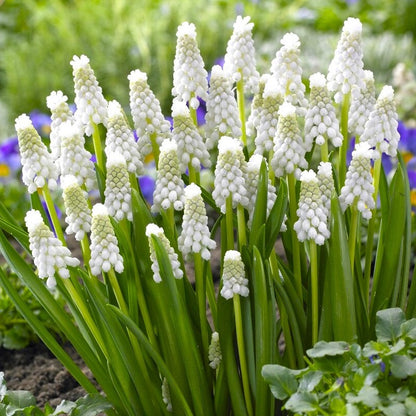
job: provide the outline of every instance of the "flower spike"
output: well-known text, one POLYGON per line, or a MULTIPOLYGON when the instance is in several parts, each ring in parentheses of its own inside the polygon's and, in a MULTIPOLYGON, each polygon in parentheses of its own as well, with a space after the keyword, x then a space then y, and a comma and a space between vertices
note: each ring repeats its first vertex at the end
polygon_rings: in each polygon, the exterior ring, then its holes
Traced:
POLYGON ((245 276, 245 268, 239 252, 234 250, 228 250, 224 256, 224 262, 222 280, 223 278, 223 286, 220 293, 225 299, 231 299, 235 295, 239 295, 245 297, 249 296, 248 280, 245 276))

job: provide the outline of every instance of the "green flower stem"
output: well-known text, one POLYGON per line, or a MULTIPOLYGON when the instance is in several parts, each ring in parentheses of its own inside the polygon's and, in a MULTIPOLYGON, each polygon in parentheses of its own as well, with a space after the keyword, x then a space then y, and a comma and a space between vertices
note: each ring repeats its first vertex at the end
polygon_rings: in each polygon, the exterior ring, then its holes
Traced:
MULTIPOLYGON (((375 227, 375 221, 377 213, 377 208, 372 209, 372 216, 369 221, 367 233, 367 239, 365 259, 364 278, 366 293, 369 293, 370 287, 370 283, 371 267, 373 255, 373 246, 375 227)), ((375 161, 374 165, 373 174, 374 194, 374 198, 377 207, 377 201, 382 162, 381 157, 375 161)))
POLYGON ((346 156, 349 143, 348 142, 348 116, 350 101, 350 93, 344 95, 342 104, 341 117, 341 132, 343 137, 343 141, 340 150, 338 163, 339 163, 338 169, 339 173, 339 180, 340 188, 344 184, 345 180, 346 172, 346 156))
POLYGON ((318 341, 319 323, 319 311, 318 304, 319 306, 318 293, 319 295, 318 286, 318 270, 317 249, 315 241, 311 240, 309 245, 310 253, 311 280, 312 317, 312 346, 318 341))
POLYGON ((88 266, 91 255, 90 250, 89 242, 87 234, 84 234, 84 236, 82 240, 81 241, 81 249, 83 254, 84 266, 86 267, 88 266))
POLYGON ((215 292, 214 285, 211 268, 207 262, 205 266, 209 266, 204 268, 204 273, 206 277, 206 279, 207 289, 206 289, 209 306, 211 311, 212 317, 214 324, 214 326, 216 326, 217 318, 217 307, 216 296, 215 292))
POLYGON ((237 209, 237 218, 238 232, 239 250, 241 251, 243 246, 247 245, 246 230, 246 225, 245 214, 243 206, 240 204, 238 204, 237 209))
POLYGON ((160 153, 159 146, 156 139, 157 139, 157 133, 153 132, 155 133, 150 134, 150 139, 152 146, 153 155, 155 160, 156 170, 158 167, 159 157, 160 153))
POLYGON ((297 368, 296 362, 295 351, 293 340, 288 319, 288 315, 283 305, 279 307, 280 315, 280 319, 284 336, 285 342, 285 351, 287 354, 290 369, 291 368, 297 368))
MULTIPOLYGON (((300 249, 299 242, 297 238, 296 233, 292 231, 292 248, 293 264, 293 268, 295 279, 295 286, 300 300, 302 301, 303 297, 302 288, 301 265, 300 258, 300 249)), ((296 221, 297 217, 296 211, 297 209, 296 192, 296 180, 293 172, 287 175, 288 188, 289 194, 289 203, 290 221, 290 225, 293 230, 293 226, 296 221)))
POLYGON ((197 173, 195 169, 192 165, 192 163, 189 163, 188 165, 189 179, 189 183, 194 183, 198 185, 199 185, 199 181, 197 173))
POLYGON ((231 195, 227 197, 226 202, 226 211, 225 215, 226 219, 226 229, 227 241, 227 245, 226 249, 229 250, 233 250, 234 248, 234 238, 233 217, 232 196, 231 195))
POLYGON ((237 339, 238 350, 240 362, 241 375, 243 384, 243 389, 246 405, 248 415, 251 416, 253 415, 253 409, 250 389, 248 377, 248 373, 245 349, 243 329, 242 316, 240 299, 240 295, 233 295, 233 302, 235 319, 237 339))
POLYGON ((100 134, 98 126, 94 123, 92 123, 93 125, 93 132, 92 136, 94 149, 98 166, 103 172, 105 168, 103 157, 103 153, 100 134))
POLYGON ((49 214, 51 218, 52 222, 57 238, 61 241, 64 246, 66 246, 66 243, 62 229, 58 218, 54 204, 47 185, 45 185, 42 189, 42 194, 47 206, 49 214))
POLYGON ((356 205, 356 201, 354 201, 351 207, 351 215, 349 235, 348 237, 349 241, 349 252, 351 269, 352 277, 354 274, 355 251, 356 246, 357 234, 357 233, 359 214, 359 212, 356 205))
POLYGON ((206 280, 205 276, 203 272, 203 261, 200 253, 194 253, 195 280, 198 303, 199 314, 202 343, 202 355, 204 358, 204 362, 207 369, 209 368, 208 363, 208 351, 209 341, 208 324, 206 316, 206 280))
POLYGON ((112 267, 111 267, 107 274, 108 275, 111 286, 112 287, 118 304, 120 308, 124 313, 129 314, 128 312, 128 308, 123 296, 117 277, 112 267))
POLYGON ((239 115, 241 122, 241 133, 242 131, 241 139, 243 143, 244 146, 247 146, 246 122, 245 117, 245 109, 244 88, 244 82, 242 74, 242 71, 240 70, 241 77, 239 81, 237 83, 237 98, 239 111, 239 115))
MULTIPOLYGON (((189 105, 189 107, 190 115, 195 126, 198 126, 197 119, 197 114, 196 109, 195 109, 189 105)), ((193 93, 192 96, 193 97, 194 97, 193 93)))
POLYGON ((268 170, 269 178, 271 182, 272 185, 275 185, 275 173, 273 169, 270 167, 272 166, 271 164, 273 157, 274 154, 273 149, 269 151, 268 158, 268 170))
POLYGON ((321 146, 321 158, 322 162, 328 162, 329 158, 328 153, 328 140, 326 136, 324 142, 321 146))

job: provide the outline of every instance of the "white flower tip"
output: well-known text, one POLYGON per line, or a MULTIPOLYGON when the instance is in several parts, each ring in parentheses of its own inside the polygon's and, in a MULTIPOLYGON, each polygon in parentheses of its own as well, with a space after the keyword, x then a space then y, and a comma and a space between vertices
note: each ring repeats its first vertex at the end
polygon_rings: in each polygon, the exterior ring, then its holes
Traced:
POLYGON ((184 22, 178 27, 177 34, 176 33, 178 39, 179 38, 187 36, 193 39, 196 39, 196 29, 194 23, 184 22))
POLYGON ((81 134, 80 127, 78 124, 74 123, 70 120, 67 120, 60 125, 59 132, 62 140, 63 139, 64 139, 72 137, 81 134))
POLYGON ((59 91, 52 91, 46 100, 47 107, 52 111, 54 110, 62 104, 66 102, 67 102, 68 98, 66 95, 64 95, 62 91, 58 90, 59 91))
POLYGON ((63 189, 65 189, 74 186, 79 186, 78 182, 75 176, 70 174, 68 174, 61 177, 61 185, 63 189))
POLYGON ((120 116, 122 110, 121 106, 119 102, 115 100, 113 100, 108 102, 108 117, 111 118, 120 116))
POLYGON ((94 205, 92 209, 92 216, 108 216, 108 211, 105 205, 101 204, 102 203, 98 203, 94 205))
POLYGON ((343 31, 352 34, 361 34, 362 30, 362 24, 358 18, 354 18, 350 17, 344 22, 343 31))
POLYGON ((359 157, 372 158, 373 154, 373 153, 368 142, 364 141, 355 145, 355 147, 352 153, 352 157, 359 157))
POLYGON ((211 74, 211 79, 224 78, 225 76, 224 72, 221 66, 219 65, 215 65, 212 67, 211 74))
POLYGON ((300 178, 301 182, 318 182, 316 175, 316 173, 312 170, 305 170, 301 172, 300 178))
POLYGON ((190 183, 184 190, 186 199, 192 199, 201 195, 201 190, 199 186, 193 183, 190 183))
POLYGON ((74 55, 72 61, 71 59, 70 63, 74 70, 79 70, 79 69, 87 67, 89 64, 89 59, 86 55, 82 55, 79 57, 76 55, 74 55))
POLYGON ((17 131, 20 131, 28 128, 32 128, 33 126, 31 119, 27 115, 23 113, 15 119, 15 127, 17 131))
POLYGON ((284 95, 283 92, 279 86, 277 79, 274 77, 268 77, 264 87, 263 97, 265 98, 272 97, 276 97, 279 95, 284 95))
POLYGON ((330 175, 332 178, 332 166, 330 162, 320 162, 318 169, 318 174, 320 175, 329 177, 330 175))
POLYGON ((299 37, 295 33, 289 32, 284 35, 280 42, 286 49, 291 50, 295 50, 299 48, 300 46, 300 41, 299 37))
POLYGON ((262 155, 258 154, 253 154, 250 158, 247 164, 247 166, 248 170, 252 171, 257 172, 259 171, 261 167, 261 163, 263 162, 264 158, 262 155))
POLYGON ((117 152, 109 152, 107 155, 107 160, 106 164, 107 168, 110 168, 114 166, 126 165, 126 160, 124 156, 121 153, 117 152))
POLYGON ((218 144, 218 149, 220 154, 221 154, 228 152, 236 152, 242 150, 241 144, 241 140, 237 139, 227 136, 222 136, 219 141, 218 144))
POLYGON ((185 102, 178 100, 174 100, 173 104, 172 105, 172 117, 181 117, 179 116, 185 117, 189 116, 190 113, 188 108, 185 102))
POLYGON ((25 220, 26 226, 29 232, 31 232, 36 229, 39 225, 44 224, 43 219, 39 211, 34 209, 32 209, 26 213, 25 220))
POLYGON ((280 107, 278 113, 279 115, 283 117, 287 117, 292 116, 296 114, 296 107, 291 104, 292 103, 284 102, 280 107))
POLYGON ((140 81, 145 82, 147 81, 147 75, 146 73, 141 71, 138 69, 131 71, 127 78, 131 83, 140 82, 140 81))
POLYGON ((368 70, 364 70, 364 81, 367 82, 374 82, 374 75, 372 71, 368 70))
POLYGON ((224 261, 241 261, 241 253, 235 250, 227 250, 224 256, 224 261))
POLYGON ((146 228, 146 236, 149 237, 152 235, 156 235, 157 236, 163 234, 163 229, 153 223, 149 223, 146 228))
POLYGON ((171 139, 164 139, 160 147, 160 152, 166 152, 166 153, 174 151, 175 152, 177 152, 177 144, 175 140, 171 139))
POLYGON ((310 88, 321 88, 325 87, 326 83, 326 79, 324 75, 323 74, 318 72, 311 75, 309 79, 310 83, 310 88))
POLYGON ((244 18, 240 15, 238 15, 233 25, 234 32, 244 32, 251 31, 254 26, 254 23, 250 22, 251 17, 249 16, 245 16, 244 18))
POLYGON ((379 95, 378 100, 382 100, 391 101, 394 99, 394 91, 392 87, 388 85, 385 85, 382 89, 379 95))

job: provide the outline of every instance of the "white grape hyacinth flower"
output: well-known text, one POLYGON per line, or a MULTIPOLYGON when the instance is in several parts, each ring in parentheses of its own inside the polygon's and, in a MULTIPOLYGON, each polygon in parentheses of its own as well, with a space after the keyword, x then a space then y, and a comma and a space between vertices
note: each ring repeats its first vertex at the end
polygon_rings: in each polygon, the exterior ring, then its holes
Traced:
POLYGON ((222 275, 223 285, 220 292, 221 296, 228 300, 233 298, 235 294, 245 297, 249 296, 248 280, 245 276, 245 269, 243 261, 242 261, 240 252, 233 250, 227 250, 224 256, 223 274, 222 275))
POLYGON ((51 154, 54 161, 58 161, 61 155, 61 139, 60 135, 59 130, 62 124, 67 121, 75 122, 73 114, 67 102, 68 97, 61 92, 63 91, 52 91, 46 100, 47 106, 51 110, 50 140, 50 144, 51 154))
POLYGON ((327 226, 327 210, 322 201, 322 194, 316 174, 313 170, 306 170, 301 173, 300 182, 301 180, 301 186, 299 202, 297 212, 298 219, 293 226, 297 234, 298 240, 302 242, 306 240, 313 240, 316 244, 321 245, 331 236, 327 226))
POLYGON ((281 177, 285 175, 294 173, 295 177, 299 179, 301 168, 306 169, 308 165, 305 159, 306 148, 301 135, 300 130, 297 124, 296 113, 296 108, 288 102, 284 102, 279 109, 279 116, 276 134, 274 138, 273 159, 272 157, 271 166, 275 173, 276 177, 281 177))
POLYGON ((167 210, 172 207, 176 211, 180 211, 183 209, 185 201, 184 192, 185 185, 181 177, 181 171, 179 167, 179 161, 177 151, 177 145, 175 141, 171 139, 165 139, 160 148, 159 163, 156 178, 155 188, 153 194, 153 204, 151 208, 152 212, 156 213, 162 210, 167 210))
POLYGON ((208 218, 206 212, 205 205, 201 194, 201 190, 198 185, 192 183, 185 188, 185 205, 182 226, 182 231, 178 239, 179 248, 185 257, 192 253, 200 253, 202 258, 208 261, 211 257, 211 252, 216 246, 216 242, 210 238, 210 234, 208 226, 208 218))
POLYGON ((277 80, 279 87, 283 92, 285 96, 285 100, 293 105, 298 106, 297 111, 300 115, 304 115, 308 101, 305 98, 305 86, 302 82, 302 69, 300 63, 300 38, 294 33, 286 33, 281 40, 282 47, 277 51, 276 55, 271 64, 271 72, 273 77, 277 80))
POLYGON ((165 119, 162 113, 160 103, 149 86, 147 80, 147 74, 137 69, 130 72, 128 76, 129 84, 130 110, 138 138, 138 147, 143 158, 152 152, 152 136, 159 147, 163 140, 171 137, 171 126, 169 121, 165 119))
POLYGON ((67 266, 75 267, 80 264, 79 260, 72 257, 68 248, 64 246, 60 240, 54 236, 52 232, 45 224, 39 211, 32 209, 26 213, 25 220, 29 235, 30 250, 31 250, 35 265, 37 268, 39 277, 43 279, 47 278, 47 287, 51 289, 56 286, 55 272, 62 278, 69 278, 70 274, 67 266))
MULTIPOLYGON (((250 158, 247 164, 247 194, 249 195, 250 201, 248 206, 249 216, 249 220, 248 224, 251 225, 255 208, 259 186, 259 181, 261 165, 263 161, 267 164, 267 163, 263 156, 257 154, 253 154, 250 158)), ((266 216, 267 218, 276 200, 276 190, 269 177, 268 181, 267 200, 266 216)))
POLYGON ((369 219, 373 216, 371 210, 375 208, 375 202, 373 196, 374 192, 373 179, 371 173, 371 161, 374 152, 371 150, 369 144, 365 142, 361 142, 356 145, 352 153, 352 159, 346 175, 345 183, 341 190, 339 200, 343 211, 355 203, 357 204, 357 208, 362 214, 363 218, 369 219))
POLYGON ((162 399, 166 406, 166 410, 169 412, 172 412, 173 410, 171 399, 170 391, 168 383, 166 377, 163 377, 162 381, 161 390, 162 395, 162 399))
POLYGON ((119 153, 109 153, 107 156, 107 162, 106 164, 107 172, 104 195, 105 195, 105 205, 108 211, 109 215, 119 221, 125 218, 130 221, 133 219, 131 201, 131 189, 126 162, 124 156, 119 153))
POLYGON ((306 151, 308 152, 312 149, 314 140, 318 146, 322 146, 325 142, 327 137, 331 142, 334 147, 341 147, 343 138, 340 132, 339 124, 333 104, 326 85, 326 80, 324 75, 320 73, 315 73, 310 76, 310 94, 309 103, 305 118, 305 137, 306 151))
POLYGON ((98 276, 103 272, 108 273, 112 266, 117 273, 122 273, 124 269, 123 259, 119 252, 118 241, 111 223, 107 209, 103 204, 99 203, 93 206, 92 211, 91 240, 90 248, 91 254, 91 258, 89 264, 91 272, 94 276, 98 276))
POLYGON ((263 107, 263 93, 267 82, 271 76, 270 74, 264 74, 260 76, 259 82, 258 91, 254 94, 253 99, 251 104, 250 113, 247 120, 246 127, 246 131, 248 136, 254 136, 258 130, 261 123, 260 113, 263 107))
POLYGON ((153 278, 156 283, 162 282, 162 278, 160 274, 160 270, 155 247, 152 238, 153 235, 159 238, 160 241, 165 249, 170 261, 174 277, 177 279, 181 279, 183 276, 183 272, 180 267, 180 263, 178 259, 178 255, 171 246, 169 241, 166 236, 163 229, 155 224, 151 223, 146 226, 146 235, 148 239, 150 251, 150 256, 152 263, 151 268, 153 272, 153 278))
POLYGON ((329 66, 327 77, 328 83, 328 90, 335 93, 334 99, 336 103, 341 103, 343 96, 349 93, 355 84, 361 90, 364 86, 363 56, 361 39, 362 29, 362 25, 359 19, 350 17, 344 23, 340 39, 337 45, 334 56, 329 66))
POLYGON ((221 210, 222 214, 226 212, 226 199, 231 196, 233 209, 240 203, 243 207, 247 207, 249 203, 246 186, 247 163, 244 157, 241 140, 232 138, 228 136, 224 136, 219 140, 218 147, 219 152, 215 171, 214 188, 212 196, 217 205, 221 210))
POLYGON ((85 139, 79 126, 70 121, 66 121, 60 126, 61 144, 61 152, 60 163, 61 175, 66 175, 70 174, 76 177, 79 185, 81 186, 85 183, 87 189, 90 190, 94 189, 96 182, 96 178, 94 165, 91 159, 91 153, 85 149, 85 139))
POLYGON ((355 136, 361 136, 364 131, 365 124, 374 108, 376 101, 376 95, 374 77, 373 73, 368 70, 364 70, 364 86, 361 90, 358 86, 352 86, 351 97, 352 98, 348 117, 348 131, 355 136))
POLYGON ((219 366, 222 360, 222 356, 219 338, 219 333, 216 331, 214 331, 211 336, 211 341, 208 350, 208 354, 209 366, 213 369, 217 369, 219 366))
POLYGON ((208 149, 215 148, 221 135, 230 135, 234 137, 241 137, 241 123, 237 104, 232 87, 232 83, 230 79, 226 77, 222 68, 218 65, 214 65, 211 72, 210 85, 208 98, 206 103, 207 111, 205 118, 206 120, 206 144, 208 149))
POLYGON ((207 75, 197 42, 195 25, 192 23, 184 22, 178 27, 177 34, 177 38, 176 51, 174 60, 173 77, 173 83, 172 94, 174 98, 189 103, 190 108, 197 109, 199 105, 198 97, 207 102, 207 92, 208 88, 207 75))
POLYGON ((65 222, 69 225, 66 229, 66 234, 75 234, 75 240, 80 241, 84 238, 85 234, 90 232, 91 226, 91 210, 88 205, 88 194, 80 186, 76 178, 72 175, 66 175, 61 177, 61 184, 63 191, 63 197, 66 215, 65 222))
POLYGON ((90 65, 88 57, 84 55, 78 56, 74 55, 70 63, 73 68, 73 74, 75 94, 75 98, 76 110, 74 115, 77 122, 81 125, 88 136, 92 135, 94 128, 93 124, 97 125, 101 123, 107 126, 107 102, 103 95, 102 90, 90 65))
POLYGON ((255 153, 261 155, 272 150, 273 148, 273 140, 276 133, 278 121, 278 113, 280 106, 284 100, 284 95, 275 78, 270 77, 264 87, 262 103, 262 107, 259 111, 259 123, 257 129, 257 135, 255 138, 255 153))
POLYGON ((57 188, 58 170, 53 161, 52 157, 32 123, 31 119, 25 114, 21 114, 15 121, 15 127, 17 134, 22 166, 22 180, 27 187, 30 194, 34 193, 39 188, 43 188, 46 184, 49 189, 53 190, 57 188))
POLYGON ((318 169, 317 176, 319 184, 320 189, 322 193, 322 200, 323 204, 326 209, 328 218, 331 211, 331 199, 335 192, 335 187, 332 170, 332 164, 329 162, 320 162, 318 169))
POLYGON ((116 100, 113 100, 108 103, 108 123, 105 146, 105 151, 106 155, 113 153, 119 153, 125 158, 128 171, 136 175, 141 175, 144 171, 141 154, 135 140, 133 132, 128 125, 126 117, 120 105, 116 100))
POLYGON ((202 137, 193 122, 188 108, 184 102, 178 101, 174 101, 172 108, 173 126, 173 130, 172 135, 178 146, 178 155, 180 162, 180 169, 184 174, 189 164, 197 171, 201 171, 201 164, 205 167, 210 167, 211 165, 210 156, 202 137))
POLYGON ((258 92, 259 74, 256 68, 256 63, 254 43, 252 35, 252 30, 254 26, 254 23, 250 22, 250 17, 237 16, 236 20, 233 25, 233 33, 227 44, 226 53, 224 59, 224 66, 223 66, 226 76, 230 77, 234 82, 238 82, 242 79, 244 83, 244 88, 253 93, 258 92))
POLYGON ((371 112, 368 120, 365 125, 364 131, 360 140, 363 142, 367 142, 371 148, 374 148, 374 158, 379 159, 383 152, 392 157, 396 156, 398 144, 400 137, 398 130, 398 117, 394 100, 394 92, 392 86, 384 86, 378 97, 374 108, 371 112))

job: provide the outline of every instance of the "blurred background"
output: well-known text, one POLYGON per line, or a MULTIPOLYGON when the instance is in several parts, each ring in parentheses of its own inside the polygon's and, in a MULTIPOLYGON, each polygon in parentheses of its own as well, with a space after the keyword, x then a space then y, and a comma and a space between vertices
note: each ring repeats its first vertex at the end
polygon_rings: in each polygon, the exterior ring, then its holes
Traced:
POLYGON ((47 140, 50 120, 46 106, 46 98, 52 90, 62 90, 69 98, 69 104, 74 100, 71 61, 73 55, 87 55, 107 99, 116 99, 124 106, 128 106, 128 73, 137 68, 147 73, 151 87, 160 101, 165 115, 170 115, 173 64, 177 26, 185 20, 196 24, 197 38, 207 71, 223 56, 237 14, 249 15, 254 23, 254 35, 259 71, 263 73, 269 70, 271 60, 280 46, 280 39, 286 31, 294 31, 301 39, 303 74, 306 81, 313 72, 320 71, 326 74, 345 19, 350 16, 358 17, 363 24, 363 42, 365 66, 373 71, 379 88, 387 82, 395 87, 400 119, 406 123, 406 134, 414 134, 416 144, 416 115, 415 49, 416 29, 416 0, 410 0, 261 0, 229 1, 225 0, 10 0, 0 1, 0 199, 15 201, 20 192, 11 182, 20 165, 14 130, 14 119, 23 112, 28 113, 42 136, 47 140))

